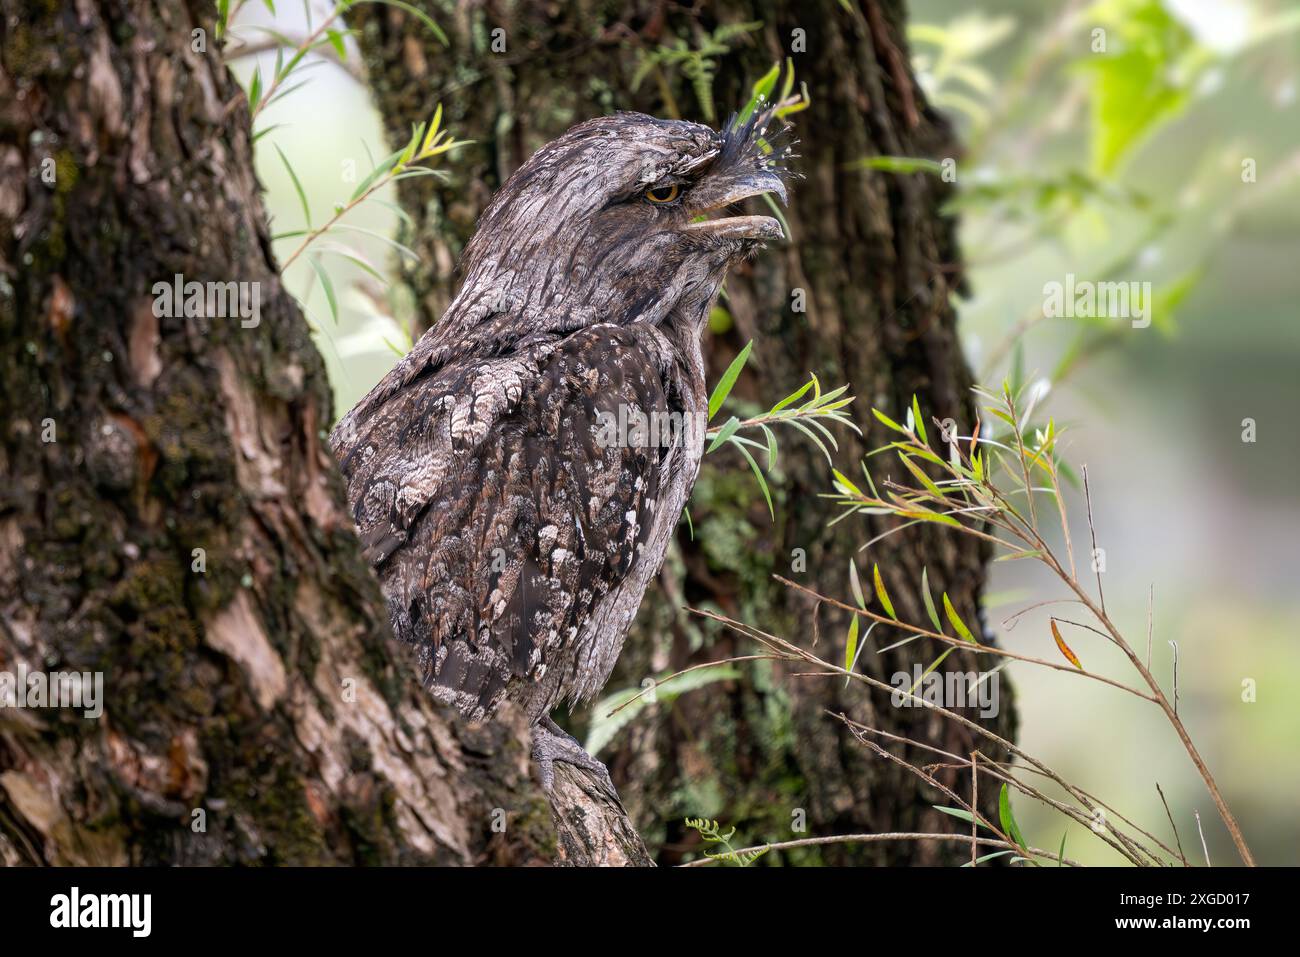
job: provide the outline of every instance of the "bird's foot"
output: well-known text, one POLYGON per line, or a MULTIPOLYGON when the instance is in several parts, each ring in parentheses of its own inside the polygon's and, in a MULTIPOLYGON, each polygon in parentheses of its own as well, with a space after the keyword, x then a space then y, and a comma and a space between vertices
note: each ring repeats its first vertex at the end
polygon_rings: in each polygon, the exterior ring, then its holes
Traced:
POLYGON ((565 732, 547 715, 531 728, 533 738, 532 757, 539 769, 542 786, 548 796, 552 794, 554 786, 554 764, 558 761, 570 764, 591 772, 610 795, 616 795, 608 770, 603 764, 589 755, 575 738, 565 732))

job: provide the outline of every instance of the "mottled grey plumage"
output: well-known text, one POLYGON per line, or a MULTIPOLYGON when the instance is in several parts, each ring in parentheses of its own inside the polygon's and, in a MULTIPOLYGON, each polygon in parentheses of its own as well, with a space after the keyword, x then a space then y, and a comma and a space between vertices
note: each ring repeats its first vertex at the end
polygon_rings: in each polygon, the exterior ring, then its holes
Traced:
POLYGON ((474 719, 489 716, 506 696, 521 701, 536 724, 559 702, 587 700, 606 682, 649 580, 657 572, 697 474, 708 412, 699 337, 728 266, 782 230, 776 220, 751 215, 695 222, 701 215, 766 191, 785 196, 780 167, 787 149, 768 154, 760 145, 768 114, 721 134, 699 125, 622 113, 581 123, 537 152, 497 193, 465 250, 463 287, 437 325, 336 427, 330 442, 343 467, 356 526, 385 591, 396 636, 418 647, 430 692, 474 719), (681 442, 633 448, 599 441, 602 412, 617 418, 622 405, 625 417, 689 413, 681 442))

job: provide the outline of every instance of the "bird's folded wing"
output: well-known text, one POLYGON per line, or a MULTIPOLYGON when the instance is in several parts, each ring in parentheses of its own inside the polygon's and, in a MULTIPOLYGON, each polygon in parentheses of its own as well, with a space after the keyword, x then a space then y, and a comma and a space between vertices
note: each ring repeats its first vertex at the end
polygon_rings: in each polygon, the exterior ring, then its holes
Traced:
POLYGON ((627 575, 651 525, 667 448, 648 443, 636 427, 668 412, 662 377, 665 349, 654 331, 600 324, 504 358, 473 360, 411 383, 376 410, 349 448, 336 441, 362 541, 383 582, 397 636, 419 647, 429 687, 468 714, 481 716, 494 710, 513 678, 539 682, 547 669, 573 667, 571 645, 596 604, 627 575))

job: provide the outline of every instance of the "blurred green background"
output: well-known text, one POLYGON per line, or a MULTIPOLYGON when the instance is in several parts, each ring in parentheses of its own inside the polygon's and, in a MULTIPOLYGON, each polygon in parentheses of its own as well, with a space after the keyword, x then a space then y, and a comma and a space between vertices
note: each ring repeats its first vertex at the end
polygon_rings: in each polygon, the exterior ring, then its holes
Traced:
MULTIPOLYGON (((1180 711, 1261 863, 1300 864, 1300 541, 1299 442, 1293 421, 1300 404, 1300 9, 1284 0, 1112 0, 1099 3, 1010 0, 912 0, 912 63, 928 96, 955 124, 966 149, 955 167, 971 291, 958 310, 969 357, 982 383, 1037 382, 1041 409, 1066 428, 1065 457, 1089 466, 1108 610, 1136 645, 1145 645, 1148 588, 1155 588, 1153 669, 1171 687, 1172 641, 1178 642, 1180 711), (1043 286, 1071 273, 1080 279, 1151 282, 1155 294, 1153 324, 1143 330, 1120 320, 1043 318, 1043 286), (1246 418, 1256 422, 1256 442, 1241 440, 1246 418), (1256 684, 1256 701, 1242 701, 1245 680, 1256 684)), ((1069 674, 1012 664, 1025 749, 1167 841, 1171 832, 1154 785, 1162 785, 1190 860, 1203 863, 1194 813, 1199 811, 1212 863, 1229 864, 1236 854, 1191 763, 1153 706, 1069 674)), ((348 72, 358 64, 353 48, 344 64, 313 58, 309 83, 261 114, 257 161, 277 232, 303 228, 303 208, 277 148, 294 167, 318 225, 388 151, 364 87, 348 72)), ((307 310, 335 387, 337 414, 364 394, 409 344, 405 311, 365 269, 335 254, 319 258, 338 299, 337 320, 306 256, 291 266, 285 280, 307 310)), ((1017 561, 992 566, 988 622, 1008 648, 1044 657, 1055 656, 1044 608, 1006 629, 1001 620, 1027 603, 1062 594, 1043 569, 1017 561)), ((349 245, 382 272, 392 255, 393 209, 372 201, 348 214, 349 245)), ((1059 816, 1021 800, 1016 811, 1029 843, 1055 849, 1066 827, 1059 816)), ((1115 649, 1073 632, 1070 642, 1088 669, 1131 678, 1115 649)), ((1120 858, 1081 826, 1069 824, 1066 853, 1086 863, 1117 863, 1120 858)), ((235 35, 255 41, 271 15, 249 3, 235 35)), ((286 6, 274 20, 276 30, 301 35, 303 12, 286 6)), ((242 78, 273 68, 274 52, 236 62, 242 78)), ((1077 542, 1087 524, 1081 506, 1070 513, 1077 542)), ((276 249, 285 258, 299 240, 285 238, 276 249)))
MULTIPOLYGON (((1089 468, 1108 609, 1133 642, 1143 647, 1149 586, 1155 586, 1152 668, 1170 689, 1174 640, 1178 646, 1180 711, 1261 863, 1300 864, 1300 493, 1296 481, 1300 444, 1290 423, 1300 404, 1300 112, 1300 53, 1295 4, 1220 0, 1072 3, 917 0, 911 8, 916 29, 912 54, 929 93, 952 117, 968 146, 967 184, 1063 184, 1058 192, 1005 193, 1005 201, 972 206, 962 225, 973 290, 958 312, 972 364, 986 384, 1012 373, 1015 358, 996 359, 1010 328, 1029 319, 1022 341, 1024 378, 1050 382, 1049 411, 1069 428, 1065 456, 1089 468), (1156 297, 1152 326, 1144 329, 1116 320, 1042 319, 1042 288, 1070 273, 1081 279, 1150 281, 1156 297), (1257 423, 1257 442, 1241 441, 1246 417, 1257 423), (1095 29, 1106 30, 1107 52, 1092 52, 1095 29), (1256 681, 1257 701, 1242 702, 1244 679, 1256 681), (1255 182, 1242 182, 1245 160, 1254 160, 1255 182), (1095 350, 1063 371, 1062 358, 1095 350)), ((1203 862, 1193 811, 1199 810, 1212 863, 1231 864, 1236 856, 1207 794, 1172 732, 1146 703, 1063 673, 1011 665, 1022 712, 1022 746, 1165 839, 1170 833, 1154 782, 1165 790, 1190 860, 1203 862)), ((1026 602, 1060 594, 1043 569, 1017 561, 992 566, 990 622, 1012 650, 1053 657, 1047 609, 1027 614, 1009 631, 999 623, 1026 602)), ((1084 665, 1123 678, 1132 673, 1115 649, 1076 630, 1084 665)), ((1021 812, 1028 839, 1055 848, 1065 825, 1052 813, 1027 804, 1021 812)), ((1085 862, 1116 862, 1118 856, 1073 824, 1066 850, 1085 862)), ((1086 514, 1078 507, 1070 515, 1076 541, 1086 528, 1086 514)))

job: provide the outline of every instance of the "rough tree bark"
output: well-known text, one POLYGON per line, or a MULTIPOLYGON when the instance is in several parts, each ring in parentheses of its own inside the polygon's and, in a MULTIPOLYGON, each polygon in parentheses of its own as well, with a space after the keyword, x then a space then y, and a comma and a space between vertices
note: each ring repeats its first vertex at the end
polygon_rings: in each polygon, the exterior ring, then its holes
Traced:
MULTIPOLYGON (((429 701, 389 636, 382 596, 359 551, 324 435, 332 419, 328 383, 306 324, 279 281, 252 164, 246 97, 214 52, 212 6, 122 0, 66 0, 36 5, 0 0, 0 608, 0 671, 101 672, 105 711, 97 721, 67 708, 0 708, 0 864, 96 864, 545 863, 557 853, 547 805, 531 779, 518 721, 466 729, 429 701), (257 283, 260 323, 216 314, 156 316, 154 285, 180 274, 186 282, 257 283)), ((567 861, 635 856, 640 842, 618 843, 580 817, 557 851, 567 861)))
MULTIPOLYGON (((749 85, 776 61, 791 57, 813 104, 796 118, 803 157, 787 215, 793 240, 728 277, 733 330, 713 340, 714 377, 748 339, 757 343, 749 372, 735 394, 770 404, 816 372, 826 384, 852 383, 867 440, 844 436, 839 466, 852 474, 863 450, 887 439, 866 411, 871 404, 900 416, 915 392, 925 410, 971 428, 970 374, 959 348, 949 293, 963 281, 953 224, 938 212, 951 187, 930 176, 856 172, 849 164, 871 155, 954 157, 957 149, 944 118, 931 110, 911 75, 904 36, 905 10, 896 0, 786 0, 680 5, 659 0, 565 4, 439 1, 426 7, 451 37, 445 49, 408 15, 384 6, 356 10, 371 88, 395 144, 441 100, 450 129, 476 144, 456 155, 448 182, 425 177, 402 184, 401 201, 414 220, 400 238, 420 253, 420 264, 402 266, 417 331, 441 314, 456 287, 454 263, 491 193, 531 152, 578 120, 620 108, 718 123, 748 98, 749 85), (631 89, 641 57, 678 42, 694 50, 721 24, 762 23, 732 37, 706 83, 697 68, 659 67, 631 89), (793 309, 794 290, 803 290, 806 313, 793 309)), ((653 707, 622 731, 605 757, 632 815, 661 862, 676 862, 697 838, 682 822, 684 815, 721 817, 752 841, 788 839, 802 808, 809 833, 953 830, 955 822, 929 808, 940 799, 898 768, 871 757, 826 712, 841 712, 967 755, 977 744, 965 730, 826 679, 790 677, 784 670, 756 664, 734 679, 653 707)), ((775 633, 810 642, 816 619, 824 656, 841 659, 847 621, 772 582, 775 571, 833 596, 846 597, 848 558, 879 563, 900 614, 924 621, 917 584, 925 566, 933 589, 946 591, 965 620, 975 622, 987 555, 979 545, 926 524, 859 553, 856 547, 885 528, 845 522, 826 530, 828 471, 816 451, 786 435, 774 525, 742 463, 709 457, 691 503, 695 540, 683 530, 654 591, 648 593, 610 688, 636 687, 647 677, 754 649, 683 614, 682 604, 715 606, 775 633), (795 548, 806 550, 806 571, 791 562, 795 548)), ((789 860, 832 863, 941 863, 965 858, 964 846, 931 843, 809 849, 789 860)), ((886 679, 921 656, 910 646, 892 654, 864 656, 865 668, 886 679)), ((1014 735, 1015 712, 1004 681, 997 733, 1014 735)), ((877 628, 873 646, 891 643, 877 628)))

